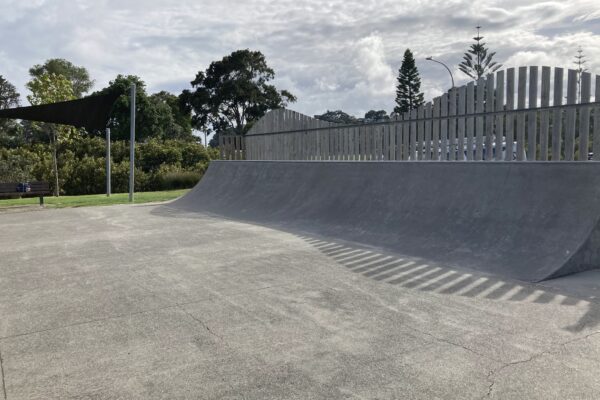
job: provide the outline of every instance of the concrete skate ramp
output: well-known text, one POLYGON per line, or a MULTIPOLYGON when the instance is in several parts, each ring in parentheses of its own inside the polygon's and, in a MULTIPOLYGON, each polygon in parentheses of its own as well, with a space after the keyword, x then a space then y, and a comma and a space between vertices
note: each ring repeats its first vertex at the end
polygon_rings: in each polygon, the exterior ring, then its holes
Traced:
POLYGON ((436 264, 472 269, 504 277, 528 281, 538 281, 598 267, 600 256, 600 238, 598 226, 600 214, 600 163, 541 162, 530 163, 506 162, 371 162, 217 161, 212 163, 202 181, 188 194, 171 205, 178 209, 212 213, 234 219, 259 223, 294 231, 301 231, 376 246, 436 264))

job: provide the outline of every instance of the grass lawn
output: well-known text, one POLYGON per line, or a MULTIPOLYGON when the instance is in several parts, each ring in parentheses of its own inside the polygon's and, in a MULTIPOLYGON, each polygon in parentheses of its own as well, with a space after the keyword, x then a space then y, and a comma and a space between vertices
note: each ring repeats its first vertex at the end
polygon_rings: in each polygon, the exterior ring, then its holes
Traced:
MULTIPOLYGON (((77 207, 122 204, 128 203, 128 193, 120 193, 118 194, 113 194, 109 197, 103 194, 95 195, 65 196, 56 197, 48 196, 44 198, 45 206, 51 208, 77 207)), ((134 203, 160 202, 174 199, 186 193, 189 189, 179 190, 135 193, 134 198, 134 203)), ((39 205, 39 197, 32 198, 14 199, 8 199, 0 200, 0 209, 18 206, 39 205)))

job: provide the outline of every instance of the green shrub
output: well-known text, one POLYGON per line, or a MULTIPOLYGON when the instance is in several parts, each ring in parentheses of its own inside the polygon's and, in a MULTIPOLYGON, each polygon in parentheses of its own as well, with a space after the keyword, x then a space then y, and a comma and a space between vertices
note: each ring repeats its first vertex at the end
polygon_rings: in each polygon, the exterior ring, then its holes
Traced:
POLYGON ((160 176, 160 190, 167 190, 184 189, 191 188, 196 185, 201 178, 202 174, 198 172, 188 171, 181 171, 179 172, 169 172, 164 175, 160 176))
MULTIPOLYGON (((206 170, 210 161, 218 157, 218 149, 208 149, 196 142, 180 140, 161 140, 153 139, 136 145, 135 191, 150 191, 189 188, 195 185, 206 170)), ((60 144, 58 153, 59 181, 62 194, 72 195, 104 193, 106 188, 105 161, 106 142, 103 138, 97 137, 80 136, 74 140, 60 144)), ((54 176, 52 166, 52 154, 48 144, 38 143, 24 145, 14 148, 0 147, 0 181, 40 180, 49 182, 54 187, 54 176)), ((128 192, 129 172, 129 143, 125 141, 113 141, 111 145, 112 173, 112 192, 117 193, 128 192)))

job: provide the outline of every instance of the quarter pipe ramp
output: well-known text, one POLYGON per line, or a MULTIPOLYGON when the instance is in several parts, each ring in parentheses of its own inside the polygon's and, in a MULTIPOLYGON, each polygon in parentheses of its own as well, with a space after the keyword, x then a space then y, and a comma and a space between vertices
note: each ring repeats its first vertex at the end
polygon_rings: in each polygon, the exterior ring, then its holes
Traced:
POLYGON ((508 278, 536 282, 600 266, 600 164, 593 163, 511 162, 354 162, 332 161, 217 161, 212 163, 201 181, 190 193, 170 205, 183 210, 216 214, 230 218, 367 244, 443 265, 472 269, 508 278))

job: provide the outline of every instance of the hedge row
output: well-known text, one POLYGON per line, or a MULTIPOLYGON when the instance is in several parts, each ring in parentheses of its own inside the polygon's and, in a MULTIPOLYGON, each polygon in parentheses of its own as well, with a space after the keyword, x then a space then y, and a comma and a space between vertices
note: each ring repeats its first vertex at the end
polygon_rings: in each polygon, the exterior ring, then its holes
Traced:
MULTIPOLYGON (((206 169, 210 160, 218 157, 217 151, 195 142, 172 140, 163 141, 155 139, 136 144, 136 191, 149 191, 188 188, 193 186, 200 178, 206 169)), ((105 140, 93 137, 81 137, 72 142, 60 144, 58 156, 60 193, 65 195, 94 194, 104 193, 106 180, 105 165, 105 140)), ((9 182, 42 180, 54 185, 51 150, 49 146, 44 144, 34 144, 11 149, 0 147, 0 182, 9 182)), ((112 171, 111 178, 113 192, 128 192, 129 161, 129 142, 117 141, 111 144, 112 171)))

